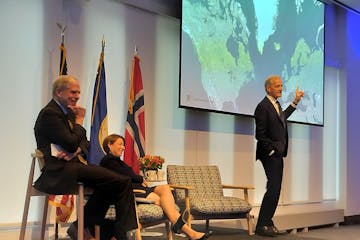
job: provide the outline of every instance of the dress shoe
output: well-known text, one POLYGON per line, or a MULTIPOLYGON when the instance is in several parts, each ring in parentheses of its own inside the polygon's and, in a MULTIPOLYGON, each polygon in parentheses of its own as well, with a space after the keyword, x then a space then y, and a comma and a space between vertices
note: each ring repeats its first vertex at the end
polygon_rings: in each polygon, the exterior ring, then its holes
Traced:
MULTIPOLYGON (((72 240, 77 240, 77 225, 74 223, 72 223, 67 230, 67 233, 72 240)), ((95 239, 91 234, 88 228, 85 228, 84 231, 84 240, 95 240, 95 239)))
POLYGON ((287 234, 287 231, 283 231, 279 230, 276 226, 271 226, 273 230, 276 235, 283 235, 287 234))
MULTIPOLYGON (((205 233, 201 238, 195 240, 205 240, 209 238, 212 234, 214 232, 211 231, 209 231, 205 233)), ((190 238, 189 240, 191 240, 190 238)))
POLYGON ((277 235, 275 231, 274 230, 273 226, 260 226, 262 227, 257 227, 255 231, 255 234, 258 235, 262 236, 275 237, 277 235))

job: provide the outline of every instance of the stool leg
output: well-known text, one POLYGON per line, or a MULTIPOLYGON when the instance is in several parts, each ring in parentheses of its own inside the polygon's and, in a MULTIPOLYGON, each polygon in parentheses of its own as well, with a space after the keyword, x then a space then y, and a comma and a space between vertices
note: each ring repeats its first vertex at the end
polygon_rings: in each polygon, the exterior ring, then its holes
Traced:
POLYGON ((55 237, 54 235, 55 240, 58 240, 59 238, 58 231, 59 233, 59 224, 56 218, 55 227, 55 237))
POLYGON ((25 236, 27 222, 29 207, 30 203, 30 199, 32 195, 33 189, 33 185, 32 187, 33 182, 33 178, 35 169, 35 161, 36 157, 34 156, 33 155, 32 160, 29 175, 28 180, 26 194, 24 206, 24 210, 23 212, 21 228, 19 238, 19 240, 24 240, 25 236))
POLYGON ((26 196, 24 208, 24 212, 23 212, 21 228, 20 233, 19 240, 24 240, 26 228, 27 222, 28 213, 29 209, 30 199, 31 196, 30 195, 29 188, 26 195, 26 196))
POLYGON ((45 235, 47 219, 48 205, 49 198, 47 195, 44 200, 43 214, 41 228, 41 240, 44 240, 45 239, 45 235))
POLYGON ((95 225, 95 238, 96 240, 100 240, 100 225, 95 225))
POLYGON ((79 185, 78 202, 78 207, 77 205, 78 211, 78 227, 77 225, 78 231, 78 240, 83 240, 84 220, 84 187, 82 183, 78 183, 79 185))

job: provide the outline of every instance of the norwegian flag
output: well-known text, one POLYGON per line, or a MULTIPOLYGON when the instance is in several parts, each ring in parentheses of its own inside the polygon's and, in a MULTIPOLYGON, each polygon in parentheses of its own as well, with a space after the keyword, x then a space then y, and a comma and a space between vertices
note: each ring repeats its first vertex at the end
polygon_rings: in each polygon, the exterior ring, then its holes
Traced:
POLYGON ((132 62, 130 82, 128 104, 127 120, 126 124, 125 135, 125 143, 124 162, 131 166, 135 173, 139 173, 139 158, 145 156, 145 122, 144 99, 144 95, 140 65, 140 58, 135 54, 132 62))

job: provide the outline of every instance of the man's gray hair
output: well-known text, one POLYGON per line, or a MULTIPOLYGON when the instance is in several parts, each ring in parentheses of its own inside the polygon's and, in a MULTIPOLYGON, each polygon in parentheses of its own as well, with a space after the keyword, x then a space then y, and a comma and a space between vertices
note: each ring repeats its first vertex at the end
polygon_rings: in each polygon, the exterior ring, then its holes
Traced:
POLYGON ((61 91, 66 90, 68 87, 69 83, 75 80, 76 81, 78 80, 74 77, 69 75, 60 75, 53 83, 52 92, 52 96, 55 97, 56 97, 56 92, 60 90, 61 91))

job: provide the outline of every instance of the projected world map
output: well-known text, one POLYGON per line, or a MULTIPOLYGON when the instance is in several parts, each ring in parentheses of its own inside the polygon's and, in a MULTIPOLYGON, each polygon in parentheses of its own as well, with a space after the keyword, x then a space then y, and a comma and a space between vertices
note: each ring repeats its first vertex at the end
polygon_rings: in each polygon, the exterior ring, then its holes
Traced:
POLYGON ((305 95, 290 120, 314 124, 323 124, 323 63, 324 7, 322 3, 312 0, 183 0, 182 21, 181 92, 180 105, 238 114, 252 115, 257 103, 264 97, 264 81, 268 75, 277 74, 282 76, 284 85, 281 104, 286 107, 292 100, 297 86, 305 91, 305 95))

